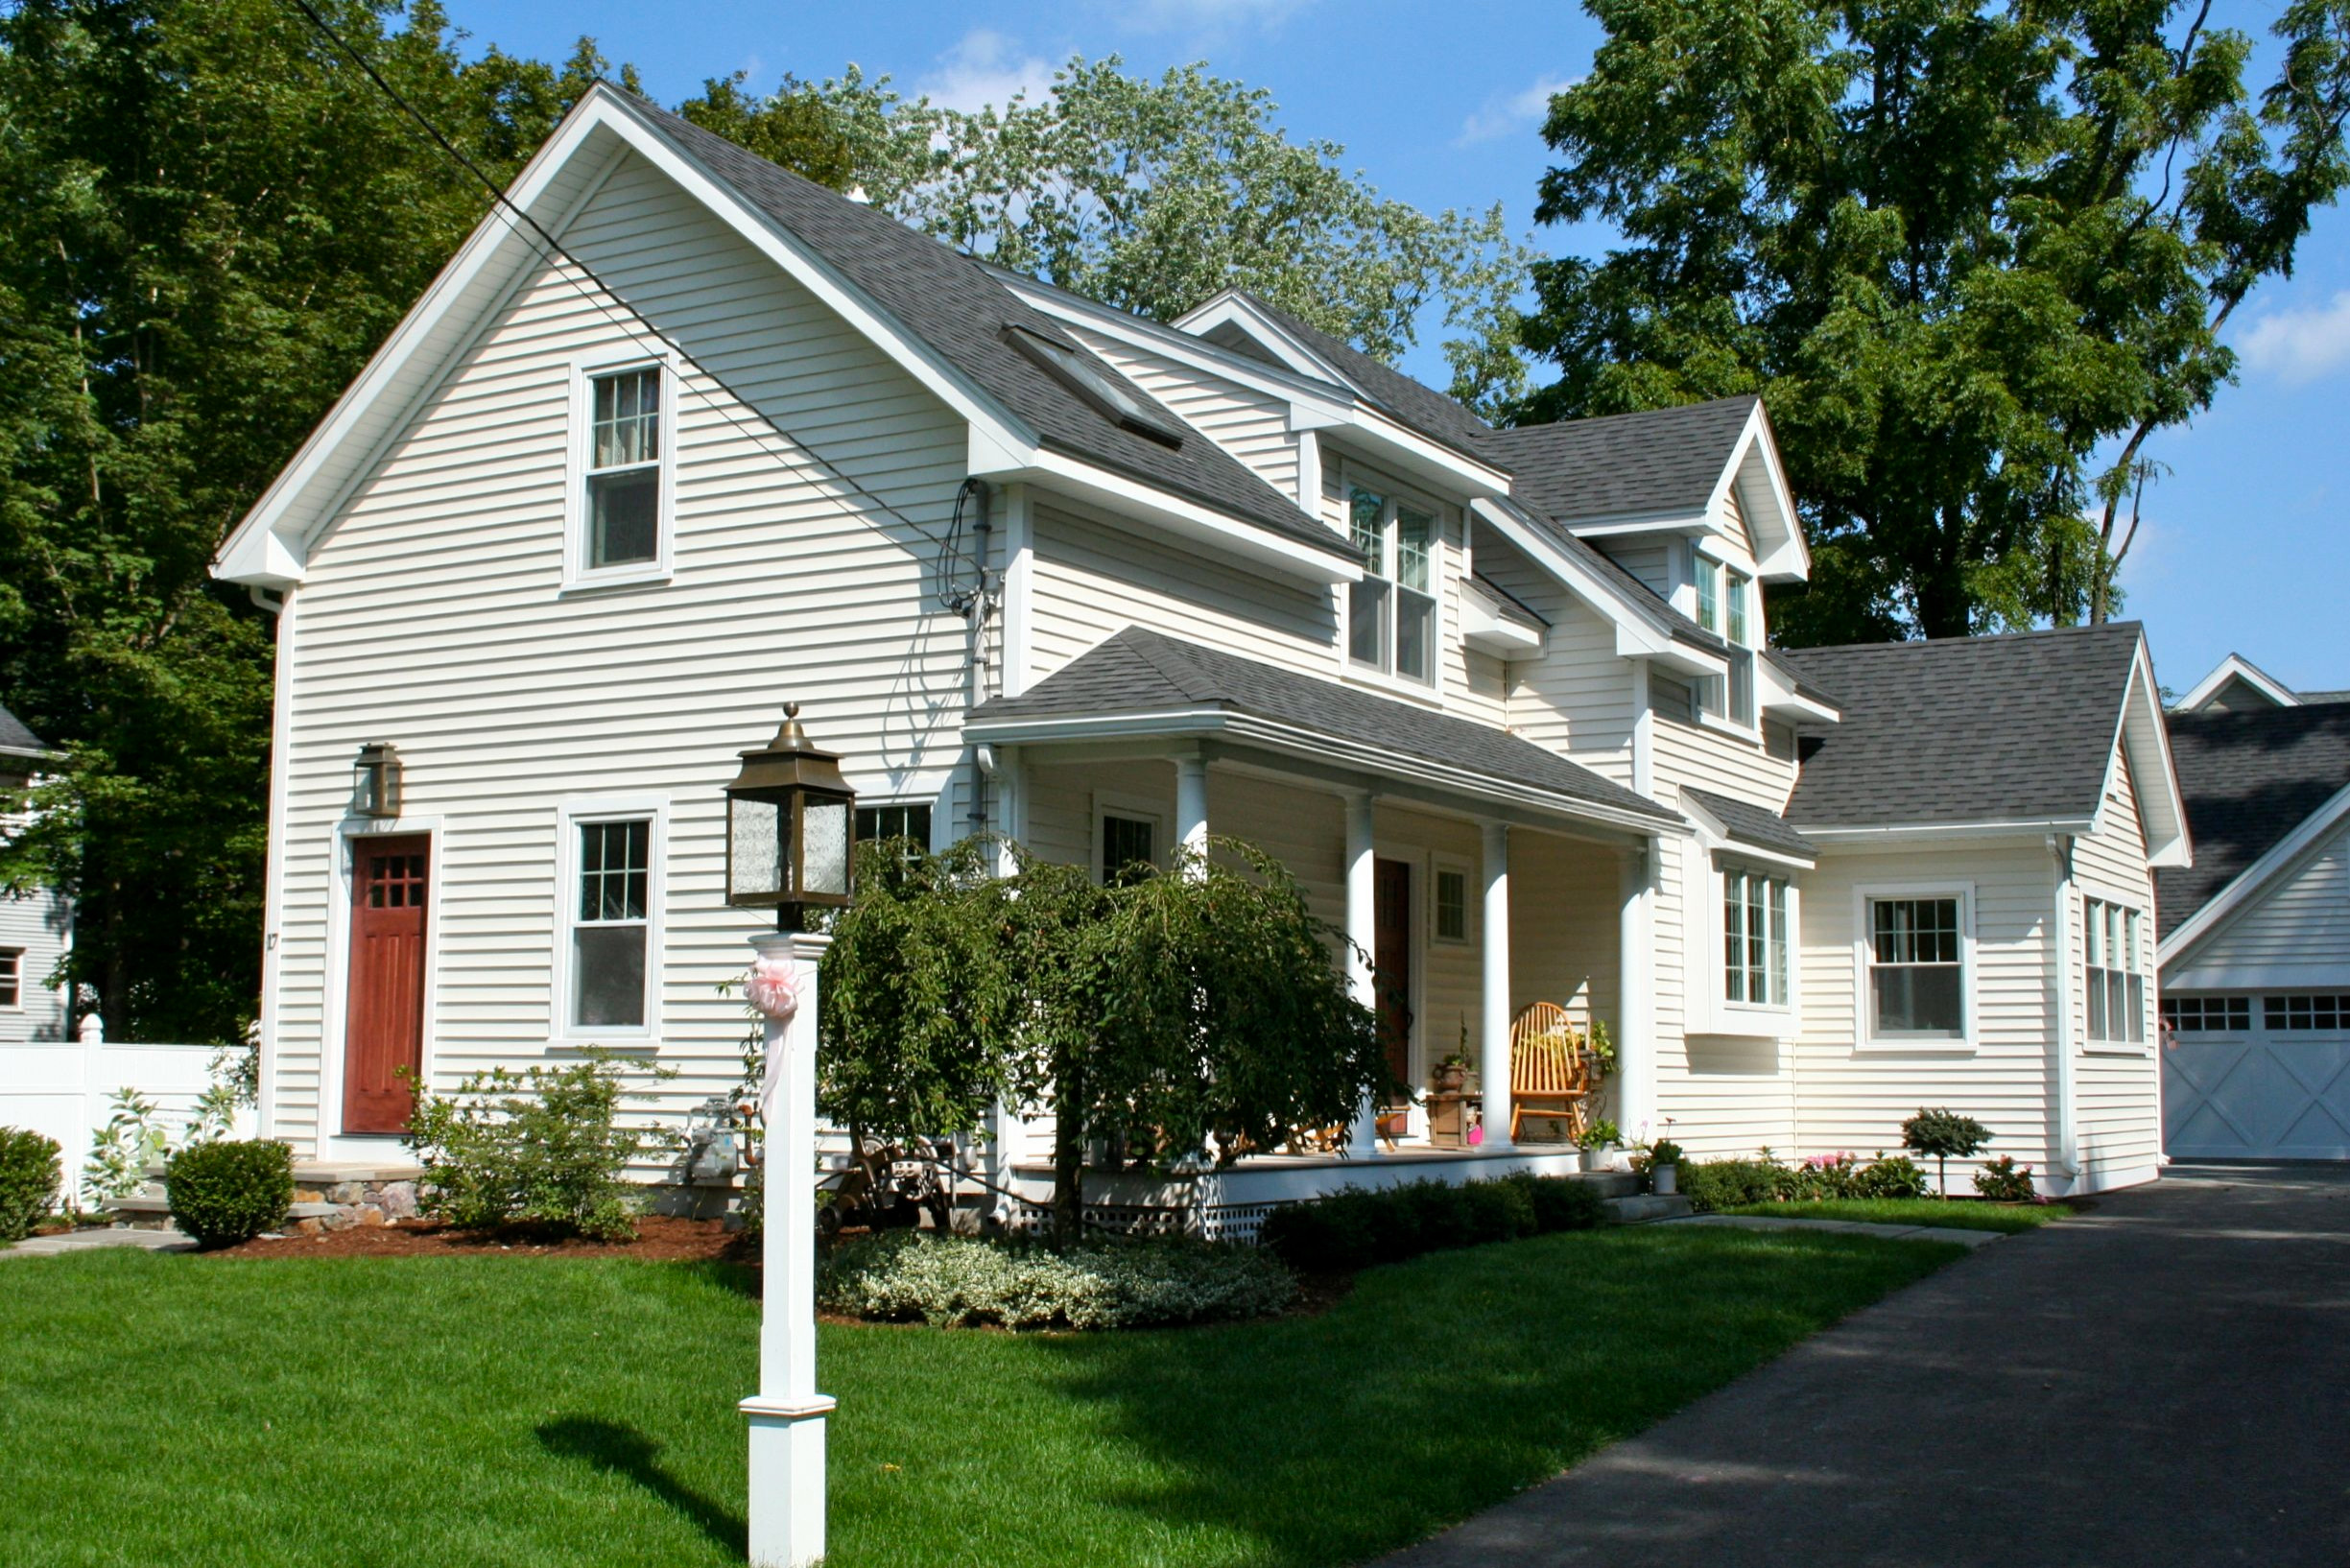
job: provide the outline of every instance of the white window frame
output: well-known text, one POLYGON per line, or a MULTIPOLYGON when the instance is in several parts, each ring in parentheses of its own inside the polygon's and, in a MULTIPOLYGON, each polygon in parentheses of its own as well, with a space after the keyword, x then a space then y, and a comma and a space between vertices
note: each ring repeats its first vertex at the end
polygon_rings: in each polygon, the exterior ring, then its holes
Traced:
POLYGON ((9 983, 12 986, 13 1000, 0 1000, 0 1012, 18 1013, 27 1010, 25 962, 29 951, 25 947, 13 945, 0 945, 0 967, 9 971, 9 983))
POLYGON ((574 1049, 588 1044, 647 1045, 660 1040, 663 985, 669 797, 650 794, 572 798, 559 802, 557 813, 556 875, 551 933, 553 952, 549 1038, 556 1046, 574 1049), (574 965, 572 933, 577 917, 581 869, 580 828, 596 822, 647 820, 651 822, 647 887, 645 1022, 640 1026, 576 1026, 573 1021, 574 965))
POLYGON ((1690 547, 1691 616, 1700 627, 1722 638, 1732 651, 1727 660, 1734 668, 1722 676, 1696 677, 1692 683, 1697 723, 1761 744, 1763 740, 1757 672, 1761 602, 1756 574, 1706 553, 1694 540, 1690 547), (1738 618, 1745 623, 1742 636, 1733 636, 1730 630, 1733 583, 1742 591, 1744 604, 1738 618), (1732 699, 1739 687, 1739 668, 1743 664, 1745 711, 1734 711, 1732 699), (1714 604, 1712 619, 1706 618, 1705 602, 1709 588, 1714 604))
POLYGON ((631 351, 581 356, 571 364, 564 500, 564 589, 579 590, 663 582, 671 578, 677 501, 677 402, 681 392, 678 368, 671 356, 631 351), (592 452, 594 383, 601 378, 644 369, 657 370, 660 384, 658 483, 655 556, 650 560, 599 568, 589 566, 587 486, 592 452))
POLYGON ((1428 939, 1431 943, 1458 947, 1473 945, 1477 940, 1481 889, 1470 861, 1464 857, 1439 852, 1431 852, 1428 868, 1428 939), (1459 936, 1446 936, 1439 927, 1439 878, 1456 873, 1462 878, 1461 931, 1459 936))
POLYGON ((1349 463, 1341 463, 1339 489, 1341 520, 1350 551, 1354 549, 1353 520, 1355 490, 1375 492, 1381 499, 1381 570, 1368 574, 1389 585, 1383 608, 1383 659, 1376 664, 1355 659, 1352 650, 1354 627, 1353 584, 1341 584, 1337 590, 1340 612, 1339 663, 1344 677, 1424 701, 1443 695, 1446 661, 1446 588, 1451 510, 1423 492, 1349 463), (1400 581, 1397 511, 1400 506, 1432 518, 1427 598, 1431 600, 1428 644, 1429 673, 1425 679, 1402 674, 1395 666, 1401 630, 1398 606, 1406 590, 1400 581))
POLYGON ((2145 911, 2116 899, 2085 894, 2081 901, 2081 1038, 2084 1052, 2101 1055, 2144 1056, 2150 1050, 2160 1023, 2148 1024, 2148 1015, 2156 1003, 2145 911), (2105 977, 2116 974, 2124 977, 2124 991, 2126 999, 2131 979, 2137 983, 2138 1003, 2133 1020, 2139 1032, 2138 1037, 2111 1038, 2110 1001, 2105 1005, 2107 1033, 2101 1035, 2092 1028, 2093 1009, 2091 990, 2094 986, 2104 996, 2105 977), (2123 918, 2128 951, 2124 967, 2096 962, 2106 955, 2104 917, 2117 913, 2123 918))
POLYGON ((1788 868, 1749 863, 1732 856, 1718 865, 1712 880, 1714 979, 1717 1000, 1726 1014, 1789 1019, 1797 1008, 1801 923, 1800 891, 1793 876, 1788 868), (1727 958, 1729 880, 1735 876, 1779 884, 1786 889, 1781 938, 1785 949, 1784 995, 1778 1000, 1763 1002, 1731 997, 1727 958))
POLYGON ((1103 792, 1093 795, 1088 857, 1088 870, 1098 886, 1104 883, 1104 819, 1111 817, 1149 822, 1152 828, 1152 865, 1164 871, 1171 848, 1168 839, 1169 813, 1161 803, 1140 796, 1103 792))
POLYGON ((1932 882, 1863 884, 1853 889, 1853 932, 1854 1031, 1857 1050, 1886 1054, 1972 1054, 1979 1048, 1979 958, 1975 912, 1976 894, 1972 881, 1935 881, 1932 882), (1894 1035, 1880 1038, 1876 1033, 1872 992, 1869 982, 1873 954, 1873 930, 1868 907, 1875 900, 1954 898, 1958 901, 1961 1030, 1958 1037, 1894 1035))

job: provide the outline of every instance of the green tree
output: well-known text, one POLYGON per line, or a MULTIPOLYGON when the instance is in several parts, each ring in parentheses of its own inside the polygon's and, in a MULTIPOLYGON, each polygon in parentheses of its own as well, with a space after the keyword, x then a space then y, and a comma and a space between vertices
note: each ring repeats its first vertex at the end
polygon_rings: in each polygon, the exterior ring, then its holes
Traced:
POLYGON ((1554 98, 1544 135, 1561 160, 1542 181, 1543 221, 1606 220, 1624 238, 1602 260, 1564 257, 1536 265, 1539 304, 1523 336, 1563 373, 1515 411, 1528 419, 1611 413, 1751 391, 1768 399, 1815 545, 1813 585, 1777 607, 1780 635, 1793 643, 1943 634, 2109 613, 2152 438, 2208 406, 2234 368, 2219 329, 2261 278, 2288 273, 2314 208, 2333 202, 2346 178, 2341 131, 2350 107, 2350 9, 2337 0, 2291 0, 2274 24, 2282 69, 2257 99, 2244 86, 2252 40, 2210 24, 2208 0, 2094 0, 1985 8, 1967 0, 1587 0, 1608 34, 1586 79, 1554 98))
POLYGON ((853 178, 877 204, 958 247, 1105 302, 1158 320, 1175 320, 1227 287, 1242 288, 1388 361, 1411 347, 1423 308, 1441 306, 1456 396, 1490 408, 1523 388, 1515 309, 1531 254, 1507 238, 1501 212, 1426 214, 1379 191, 1341 163, 1344 148, 1327 140, 1291 141, 1278 127, 1270 95, 1189 64, 1152 81, 1128 75, 1115 56, 1096 61, 1074 57, 1041 97, 968 113, 905 98, 855 70, 813 87, 790 79, 776 95, 753 104, 725 83, 682 112, 757 151, 772 126, 808 132, 810 105, 820 100, 848 144, 853 178))
MULTIPOLYGON (((73 979, 95 986, 110 1032, 124 1037, 235 1040, 258 992, 273 623, 244 596, 208 582, 211 554, 486 209, 486 197, 295 12, 274 0, 20 0, 0 10, 0 699, 67 755, 60 776, 40 789, 36 826, 0 848, 0 883, 59 885, 78 900, 73 979)), ((320 9, 410 98, 492 172, 510 172, 604 65, 586 42, 561 69, 494 52, 463 65, 439 9, 334 0, 320 9)))

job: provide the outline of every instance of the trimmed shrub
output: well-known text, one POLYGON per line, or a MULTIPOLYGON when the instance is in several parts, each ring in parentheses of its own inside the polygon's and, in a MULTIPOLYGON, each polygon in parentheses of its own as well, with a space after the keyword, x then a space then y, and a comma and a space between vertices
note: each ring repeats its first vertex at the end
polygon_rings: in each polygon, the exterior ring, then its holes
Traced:
POLYGON ((1887 1156, 1880 1151, 1877 1159, 1854 1174, 1847 1196, 1864 1199, 1912 1199, 1926 1196, 1928 1189, 1922 1170, 1907 1155, 1887 1156))
POLYGON ((2008 1202, 2027 1202, 2036 1200, 2038 1195, 2032 1179, 2032 1167, 2019 1166, 2012 1156, 2003 1156, 1988 1162, 1975 1174, 1973 1180, 1978 1194, 1985 1200, 2008 1202))
POLYGON ((1087 1330, 1155 1326, 1259 1317, 1280 1311, 1295 1296, 1295 1281, 1277 1259, 1257 1249, 1196 1243, 1143 1241, 1090 1243, 1059 1254, 1034 1244, 902 1230, 869 1234, 843 1243, 819 1260, 817 1299, 825 1309, 883 1320, 923 1320, 936 1326, 994 1325, 1016 1329, 1061 1327, 1087 1330))
POLYGON ((178 1227, 207 1247, 234 1245, 271 1230, 283 1221, 294 1200, 291 1148, 281 1142, 257 1140, 214 1142, 191 1148, 175 1156, 166 1167, 165 1183, 171 1216, 178 1227))
POLYGON ((1761 1159, 1725 1159, 1683 1164, 1679 1172, 1679 1188, 1697 1212, 1715 1212, 1744 1205, 1774 1201, 1790 1193, 1793 1175, 1772 1161, 1761 1159))
POLYGON ((1838 1199, 1890 1199, 1923 1197, 1926 1191, 1925 1178, 1916 1164, 1905 1155, 1887 1156, 1881 1150, 1873 1160, 1863 1163, 1855 1152, 1813 1156, 1790 1168, 1768 1157, 1683 1164, 1680 1176, 1680 1189, 1697 1212, 1715 1212, 1774 1201, 1815 1201, 1838 1199))
POLYGON ((453 1096, 418 1094, 405 1139, 427 1169, 418 1190, 423 1209, 462 1229, 520 1224, 551 1226, 606 1240, 633 1239, 637 1196, 622 1175, 644 1142, 643 1133, 617 1125, 622 1075, 608 1059, 598 1054, 585 1061, 554 1069, 534 1065, 521 1075, 502 1068, 466 1078, 453 1096))
POLYGON ((1315 1201, 1282 1205, 1265 1217, 1258 1240, 1294 1268, 1311 1271, 1350 1271, 1432 1251, 1509 1240, 1549 1231, 1594 1227, 1604 1218, 1601 1196, 1589 1184, 1570 1178, 1519 1176, 1456 1185, 1424 1180, 1378 1190, 1351 1188, 1315 1201))
POLYGON ((22 1240, 50 1210, 61 1177, 59 1147, 55 1141, 28 1129, 0 1127, 0 1246, 22 1240))

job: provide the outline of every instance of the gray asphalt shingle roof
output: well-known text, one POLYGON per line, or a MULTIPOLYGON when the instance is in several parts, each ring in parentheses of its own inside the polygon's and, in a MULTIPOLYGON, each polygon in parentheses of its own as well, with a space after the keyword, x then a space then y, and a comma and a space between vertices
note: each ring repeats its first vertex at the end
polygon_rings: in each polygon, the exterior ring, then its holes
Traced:
POLYGON ((2142 632, 2134 622, 2005 635, 1786 651, 1782 656, 1838 700, 1843 720, 1817 731, 1817 748, 1805 763, 1784 817, 1801 829, 2083 820, 2096 814, 2142 632))
POLYGON ((1818 847, 1788 824, 1783 818, 1759 805, 1683 785, 1680 793, 1720 822, 1726 835, 1734 842, 1804 858, 1816 858, 1818 847))
POLYGON ((5 707, 0 707, 0 752, 46 754, 48 749, 42 741, 5 707))
POLYGON ((1484 445, 1495 435, 1490 425, 1463 405, 1332 335, 1317 329, 1257 297, 1244 293, 1244 297, 1294 335, 1364 395, 1416 432, 1487 463, 1495 461, 1484 445))
POLYGON ((1076 351, 1107 378, 1179 429, 1183 423, 990 274, 980 262, 870 207, 849 200, 642 100, 629 99, 630 108, 753 206, 767 213, 904 327, 1055 448, 1227 511, 1238 518, 1343 558, 1347 544, 1202 434, 1191 431, 1179 448, 1171 448, 1118 425, 1005 339, 1004 327, 1018 326, 1076 351))
POLYGON ((1752 393, 1696 404, 1493 431, 1484 438, 1481 449, 1511 473, 1513 498, 1568 527, 1611 516, 1697 513, 1704 509, 1736 449, 1736 441, 1759 401, 1752 393))
POLYGON ((1129 626, 1015 698, 995 697, 972 711, 976 723, 1109 714, 1179 713, 1213 707, 1389 749, 1402 758, 1420 760, 1669 822, 1679 822, 1678 815, 1538 746, 1503 730, 1129 626))
POLYGON ((2158 930, 2165 936, 2196 913, 2350 782, 2350 701, 2290 707, 2169 714, 2167 724, 2195 850, 2194 866, 2157 870, 2158 930))

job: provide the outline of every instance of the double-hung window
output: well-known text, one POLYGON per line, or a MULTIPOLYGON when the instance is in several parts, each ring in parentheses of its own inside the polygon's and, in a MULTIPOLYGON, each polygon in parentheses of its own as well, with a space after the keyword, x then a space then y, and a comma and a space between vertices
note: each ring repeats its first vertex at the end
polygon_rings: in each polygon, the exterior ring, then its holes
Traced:
POLYGON ((1734 1004, 1778 1008, 1790 1005, 1790 884, 1786 879, 1732 867, 1723 871, 1724 1000, 1734 1004))
POLYGON ((22 1005, 23 977, 22 973, 24 954, 21 949, 0 948, 0 1009, 16 1009, 22 1005))
POLYGON ((1705 714, 1751 729, 1756 725, 1754 585, 1748 577, 1703 556, 1693 553, 1696 618, 1702 628, 1722 636, 1730 646, 1727 652, 1728 672, 1725 678, 1710 678, 1701 684, 1700 706, 1705 714))
POLYGON ((2087 1039, 2096 1044, 2143 1045, 2146 987, 2141 912, 2092 897, 2084 900, 2086 972, 2087 1039))
POLYGON ((1106 811, 1099 817, 1099 833, 1101 848, 1100 874, 1104 886, 1125 886, 1154 874, 1157 827, 1156 820, 1106 811))
POLYGON ((1880 1041, 1956 1041, 1965 1039, 1965 959, 1963 936, 1963 900, 1956 893, 1869 897, 1865 905, 1865 991, 1871 1038, 1880 1041))
POLYGON ((655 363, 584 372, 577 404, 583 428, 578 440, 574 483, 578 535, 574 546, 576 576, 589 582, 602 575, 631 579, 659 570, 666 558, 668 516, 672 505, 669 451, 671 437, 670 383, 665 368, 655 363))
POLYGON ((855 837, 861 843, 890 839, 911 840, 927 851, 931 841, 932 807, 928 802, 861 805, 856 809, 855 837))
POLYGON ((1452 943, 1466 942, 1469 938, 1469 874, 1465 866, 1437 860, 1433 866, 1433 888, 1432 912, 1433 935, 1437 941, 1452 943))
POLYGON ((1364 487, 1349 489, 1350 537, 1365 574, 1350 590, 1348 653, 1352 664, 1423 684, 1434 684, 1437 637, 1436 590, 1437 520, 1433 512, 1364 487))
POLYGON ((571 893, 569 1021, 574 1031, 608 1028, 638 1030, 646 1025, 651 935, 653 821, 647 817, 576 821, 576 885, 571 893))

